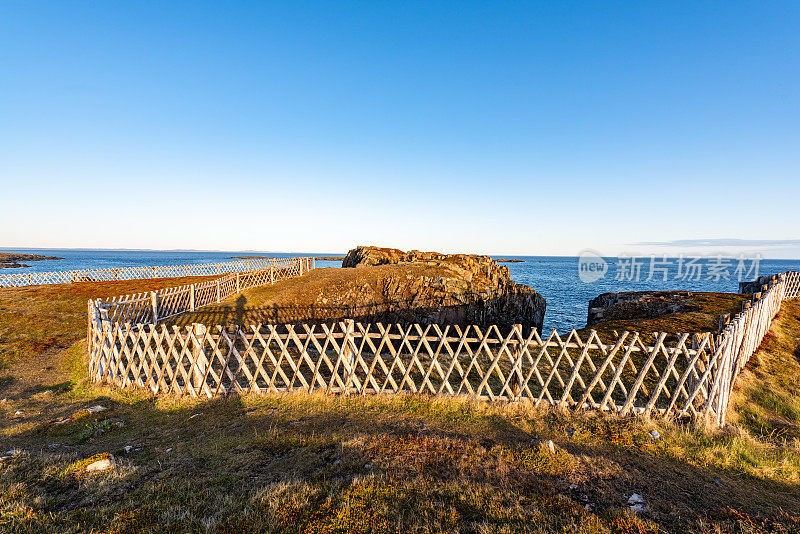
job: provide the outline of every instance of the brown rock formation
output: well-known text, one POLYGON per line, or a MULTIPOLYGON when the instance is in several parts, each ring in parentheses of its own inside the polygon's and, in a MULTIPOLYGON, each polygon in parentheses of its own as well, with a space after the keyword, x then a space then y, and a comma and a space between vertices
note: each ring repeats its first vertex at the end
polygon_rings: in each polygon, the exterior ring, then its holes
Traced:
POLYGON ((405 322, 496 325, 506 327, 515 324, 522 324, 524 329, 535 328, 541 331, 546 305, 544 298, 531 288, 511 281, 507 267, 499 265, 488 256, 413 251, 405 252, 397 249, 361 246, 349 251, 343 262, 343 268, 355 267, 361 269, 392 265, 402 268, 400 272, 382 278, 379 289, 380 299, 376 302, 374 296, 362 295, 351 290, 345 295, 324 296, 344 304, 350 302, 359 306, 380 304, 385 319, 393 319, 405 322), (412 275, 413 269, 421 267, 435 268, 442 271, 438 276, 412 275))
POLYGON ((652 319, 692 308, 691 301, 693 294, 687 291, 645 291, 643 292, 617 292, 603 293, 589 302, 587 326, 591 326, 603 321, 615 320, 652 319))

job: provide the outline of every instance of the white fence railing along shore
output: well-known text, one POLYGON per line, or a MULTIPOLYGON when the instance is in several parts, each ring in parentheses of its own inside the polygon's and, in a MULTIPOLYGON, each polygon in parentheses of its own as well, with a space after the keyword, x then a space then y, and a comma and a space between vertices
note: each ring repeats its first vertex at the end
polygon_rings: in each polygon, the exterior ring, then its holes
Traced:
MULTIPOLYGON (((765 336, 784 299, 798 297, 800 273, 792 272, 774 276, 716 336, 710 333, 677 335, 671 341, 665 332, 657 335, 652 345, 645 344, 639 332, 624 332, 610 343, 604 343, 593 330, 584 341, 574 329, 564 340, 555 330, 544 340, 534 331, 525 337, 517 324, 506 335, 497 327, 460 326, 360 324, 348 319, 332 325, 252 325, 248 328, 194 324, 183 328, 155 324, 162 316, 185 308, 186 288, 162 298, 176 308, 150 301, 153 316, 142 310, 143 322, 136 313, 120 308, 120 301, 89 303, 90 374, 93 380, 121 387, 147 388, 155 394, 170 393, 207 397, 222 395, 303 390, 350 394, 403 393, 469 397, 482 400, 525 401, 582 409, 599 409, 619 414, 638 413, 701 418, 717 426, 724 426, 729 397, 736 377, 765 336)), ((233 294, 232 279, 217 286, 221 294, 233 294)))
POLYGON ((91 316, 97 316, 97 320, 115 323, 146 324, 154 324, 183 313, 192 312, 207 305, 217 303, 244 290, 259 286, 273 284, 278 281, 302 275, 315 267, 314 258, 298 258, 277 259, 260 263, 260 270, 227 273, 214 279, 198 283, 115 297, 105 300, 97 299, 89 303, 91 316))
POLYGON ((0 287, 16 287, 32 285, 57 284, 80 282, 108 281, 159 278, 173 278, 193 276, 207 276, 220 275, 228 273, 243 272, 263 271, 287 261, 306 260, 313 269, 314 258, 257 258, 215 263, 109 268, 26 273, 0 275, 0 287))

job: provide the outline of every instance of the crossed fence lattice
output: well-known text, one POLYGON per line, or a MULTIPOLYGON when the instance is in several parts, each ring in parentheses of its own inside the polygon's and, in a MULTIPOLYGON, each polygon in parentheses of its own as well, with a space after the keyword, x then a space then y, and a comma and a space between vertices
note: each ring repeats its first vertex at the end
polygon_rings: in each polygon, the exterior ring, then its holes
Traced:
MULTIPOLYGON (((279 260, 268 258, 258 258, 218 263, 206 264, 175 265, 79 270, 43 272, 39 273, 23 273, 4 275, 0 276, 0 287, 15 287, 31 285, 54 284, 95 281, 108 281, 159 278, 220 275, 226 273, 256 271, 262 271, 277 263, 297 260, 297 258, 291 258, 287 260, 279 260)), ((312 262, 312 258, 301 258, 312 262)))
POLYGON ((155 323, 186 312, 192 312, 202 307, 216 303, 249 288, 271 284, 284 279, 299 276, 315 267, 313 258, 290 258, 270 261, 262 270, 229 273, 208 281, 149 292, 114 297, 106 301, 96 300, 93 304, 101 319, 115 323, 155 323))
MULTIPOLYGON (((763 339, 784 298, 796 295, 797 276, 789 273, 776 276, 762 293, 755 295, 719 334, 683 334, 668 342, 666 332, 657 336, 654 344, 646 345, 638 333, 624 332, 611 343, 604 343, 593 330, 584 341, 574 330, 564 339, 555 332, 543 340, 535 330, 525 337, 518 325, 505 334, 498 327, 418 325, 363 324, 348 320, 329 325, 251 325, 250 329, 196 326, 182 327, 103 320, 101 304, 90 302, 90 373, 94 380, 119 386, 147 388, 156 394, 171 393, 204 396, 302 390, 352 394, 405 393, 457 396, 464 395, 477 399, 531 402, 625 413, 655 413, 706 418, 722 426, 734 380, 763 339)), ((176 301, 176 310, 186 303, 176 301)))

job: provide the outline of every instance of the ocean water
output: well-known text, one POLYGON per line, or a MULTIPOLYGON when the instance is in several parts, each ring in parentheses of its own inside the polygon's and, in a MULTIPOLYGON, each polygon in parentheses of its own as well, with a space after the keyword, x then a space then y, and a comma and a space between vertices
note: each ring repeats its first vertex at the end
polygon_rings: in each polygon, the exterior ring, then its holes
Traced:
MULTIPOLYGON (((564 332, 585 326, 589 300, 604 292, 616 291, 675 290, 737 292, 740 275, 748 274, 742 280, 752 280, 756 275, 773 274, 790 270, 800 270, 800 260, 781 260, 761 259, 755 265, 750 258, 741 263, 735 258, 726 259, 702 258, 691 267, 676 258, 656 261, 651 277, 651 258, 605 258, 607 269, 605 275, 590 283, 583 281, 579 275, 579 257, 527 256, 502 256, 506 258, 520 259, 521 263, 505 263, 513 280, 531 286, 547 300, 547 306, 543 330, 564 332)), ((230 261, 231 256, 260 255, 275 257, 328 256, 336 253, 289 253, 170 251, 29 249, 0 248, 1 252, 22 252, 63 257, 63 260, 29 262, 30 268, 1 270, 0 274, 117 267, 194 264, 230 261)), ((340 267, 340 261, 316 261, 317 267, 340 267)))
MULTIPOLYGON (((319 256, 329 256, 334 254, 251 252, 177 251, 68 249, 40 249, 0 248, 0 252, 16 252, 61 257, 63 260, 25 261, 19 262, 31 266, 27 268, 4 269, 0 270, 0 275, 22 273, 122 267, 135 267, 161 265, 183 265, 232 261, 232 256, 266 256, 280 258, 319 256)), ((340 267, 340 262, 317 261, 317 267, 340 267)))
MULTIPOLYGON (((591 283, 583 282, 579 275, 579 257, 519 257, 523 263, 506 263, 513 281, 531 286, 547 300, 543 331, 548 333, 554 328, 560 333, 586 326, 589 300, 604 292, 659 290, 685 290, 701 292, 738 292, 739 277, 736 270, 740 262, 735 258, 718 260, 714 258, 702 258, 691 267, 687 267, 687 260, 681 265, 679 257, 655 262, 652 279, 650 276, 650 258, 604 258, 608 265, 608 270, 604 277, 591 283), (637 275, 635 265, 640 267, 637 275)), ((751 280, 760 275, 770 275, 791 270, 800 270, 800 260, 778 260, 760 259, 752 272, 741 281, 751 280)), ((743 263, 743 275, 754 267, 753 260, 747 258, 743 263)))

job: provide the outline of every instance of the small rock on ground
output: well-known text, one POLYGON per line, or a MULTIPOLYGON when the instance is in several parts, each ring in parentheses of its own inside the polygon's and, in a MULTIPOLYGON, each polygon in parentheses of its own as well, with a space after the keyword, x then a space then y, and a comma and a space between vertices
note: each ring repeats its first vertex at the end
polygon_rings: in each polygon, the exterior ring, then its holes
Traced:
POLYGON ((637 493, 633 493, 628 499, 627 503, 631 505, 636 504, 642 504, 645 502, 643 497, 637 493))
POLYGON ((92 463, 86 466, 85 469, 86 472, 100 472, 105 471, 114 467, 115 463, 113 458, 103 458, 92 463))
POLYGON ((637 513, 646 512, 648 508, 643 497, 637 493, 633 493, 628 499, 627 501, 630 510, 637 513))

